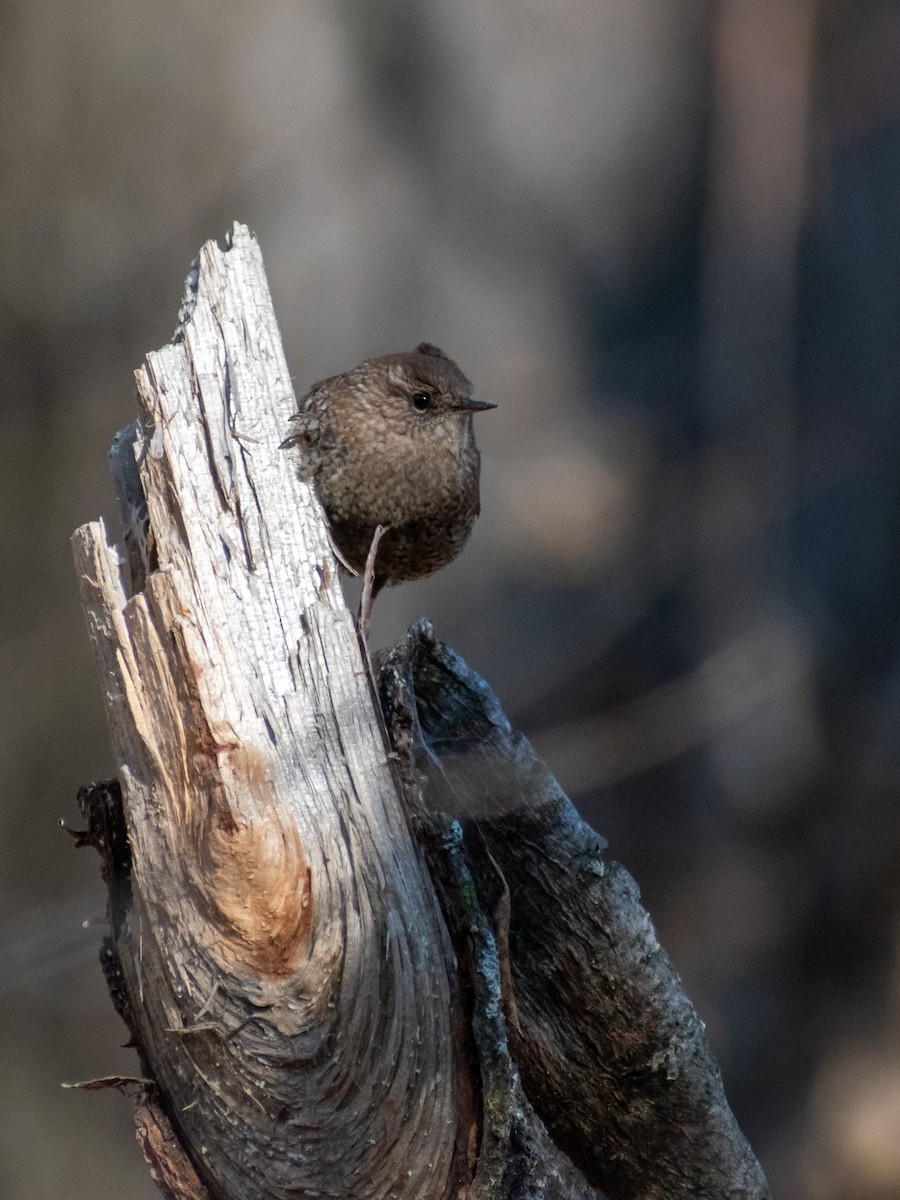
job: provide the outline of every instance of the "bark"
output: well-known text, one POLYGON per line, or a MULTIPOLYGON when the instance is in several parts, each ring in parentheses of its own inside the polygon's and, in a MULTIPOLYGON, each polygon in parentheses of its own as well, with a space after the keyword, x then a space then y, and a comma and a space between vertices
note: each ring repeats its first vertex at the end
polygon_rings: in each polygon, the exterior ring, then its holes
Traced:
POLYGON ((511 1049, 528 1099, 554 1139, 586 1176, 613 1200, 659 1197, 768 1197, 766 1180, 730 1109, 700 1021, 656 936, 634 880, 607 852, 605 840, 583 822, 524 736, 512 729, 490 688, 422 622, 410 630, 407 641, 381 658, 381 697, 393 741, 412 765, 406 793, 413 798, 420 839, 432 848, 433 876, 441 881, 445 912, 458 904, 459 883, 440 867, 451 829, 464 852, 480 909, 494 915, 511 1049))
POLYGON ((245 228, 236 225, 226 249, 207 244, 189 277, 175 340, 137 371, 140 420, 118 436, 111 452, 124 529, 123 548, 111 545, 101 522, 78 529, 73 540, 85 611, 102 681, 119 779, 82 790, 88 841, 102 854, 111 930, 101 956, 115 1006, 129 1027, 142 1064, 140 1079, 95 1081, 135 1092, 138 1138, 162 1193, 177 1200, 354 1197, 589 1200, 602 1186, 610 1197, 767 1195, 761 1174, 728 1109, 701 1028, 656 940, 633 883, 576 815, 524 739, 512 732, 489 689, 422 625, 381 663, 380 694, 392 741, 387 740, 367 654, 345 607, 321 509, 279 446, 295 404, 257 245, 245 228))

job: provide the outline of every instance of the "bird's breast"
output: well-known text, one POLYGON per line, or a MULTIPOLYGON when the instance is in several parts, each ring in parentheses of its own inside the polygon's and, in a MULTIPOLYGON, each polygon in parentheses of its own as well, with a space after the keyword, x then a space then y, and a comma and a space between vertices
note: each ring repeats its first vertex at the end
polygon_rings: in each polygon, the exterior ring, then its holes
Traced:
POLYGON ((379 431, 366 438, 356 439, 353 444, 338 447, 320 466, 316 483, 320 496, 331 518, 353 518, 375 524, 395 525, 415 520, 453 520, 455 514, 478 504, 479 456, 475 446, 459 436, 425 439, 392 436, 389 431, 379 431))

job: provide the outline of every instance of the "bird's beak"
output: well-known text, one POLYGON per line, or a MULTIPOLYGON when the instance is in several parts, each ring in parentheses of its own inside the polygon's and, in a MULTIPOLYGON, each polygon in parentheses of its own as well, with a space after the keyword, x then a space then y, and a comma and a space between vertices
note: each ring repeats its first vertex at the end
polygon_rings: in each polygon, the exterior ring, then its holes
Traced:
POLYGON ((453 406, 455 411, 470 412, 478 412, 490 410, 498 407, 494 403, 467 398, 458 402, 453 406))

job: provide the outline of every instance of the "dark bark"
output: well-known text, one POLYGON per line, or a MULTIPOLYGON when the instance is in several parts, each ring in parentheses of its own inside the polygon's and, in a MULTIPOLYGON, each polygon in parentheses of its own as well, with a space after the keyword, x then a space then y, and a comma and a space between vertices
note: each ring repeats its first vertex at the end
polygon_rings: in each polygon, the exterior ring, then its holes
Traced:
MULTIPOLYGON (((459 874, 433 864, 446 854, 448 822, 455 821, 480 910, 493 916, 501 949, 508 944, 506 1003, 511 1051, 527 1097, 555 1141, 592 1182, 614 1200, 660 1197, 768 1197, 767 1183, 730 1110, 700 1022, 656 937, 633 878, 606 853, 605 841, 582 821, 525 738, 510 727, 491 689, 421 622, 381 663, 381 703, 396 748, 413 767, 406 791, 415 798, 414 816, 429 850, 446 911, 458 908, 459 874)), ((449 917, 459 943, 462 923, 449 917)))

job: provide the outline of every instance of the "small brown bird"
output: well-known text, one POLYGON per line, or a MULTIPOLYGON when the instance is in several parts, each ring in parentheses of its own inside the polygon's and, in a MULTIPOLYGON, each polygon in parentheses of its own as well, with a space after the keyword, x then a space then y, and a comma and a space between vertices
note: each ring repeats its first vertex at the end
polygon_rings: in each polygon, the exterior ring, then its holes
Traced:
POLYGON ((297 428, 281 445, 300 448, 300 474, 315 487, 330 522, 334 542, 349 568, 366 576, 360 617, 362 630, 366 633, 375 597, 384 586, 425 577, 457 558, 480 511, 479 490, 480 456, 475 442, 472 414, 494 408, 494 404, 472 399, 472 384, 443 350, 424 342, 413 351, 373 358, 345 373, 315 383, 302 400, 300 411, 291 418, 297 428))

